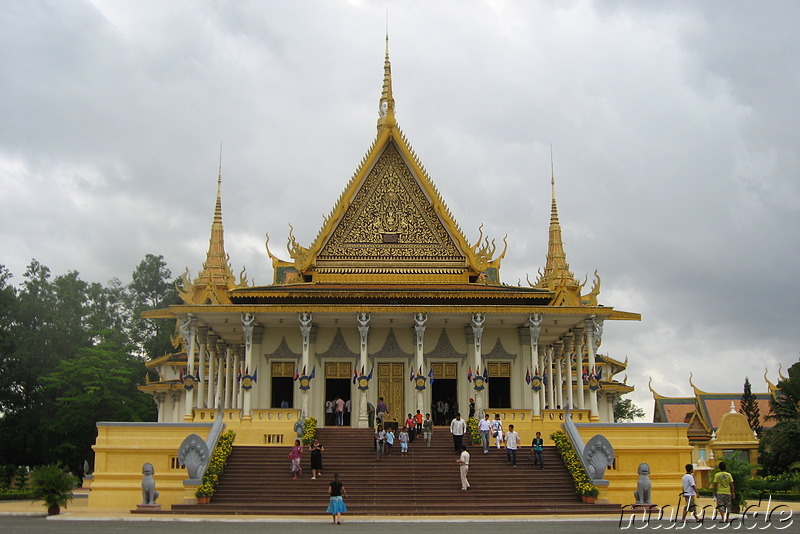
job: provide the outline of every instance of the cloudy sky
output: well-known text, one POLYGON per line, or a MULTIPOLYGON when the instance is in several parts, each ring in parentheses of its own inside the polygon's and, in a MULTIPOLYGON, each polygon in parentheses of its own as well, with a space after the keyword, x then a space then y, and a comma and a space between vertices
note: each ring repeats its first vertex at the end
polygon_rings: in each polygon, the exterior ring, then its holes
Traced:
POLYGON ((0 259, 19 280, 33 257, 59 274, 76 269, 86 281, 126 280, 146 253, 163 254, 174 274, 200 269, 207 246, 222 142, 223 206, 227 248, 235 272, 244 266, 259 285, 271 282, 270 262, 264 250, 264 234, 270 232, 274 251, 281 249, 291 222, 300 243, 309 244, 374 138, 382 76, 387 10, 397 119, 468 237, 475 240, 479 224, 499 239, 507 232, 510 245, 500 276, 512 286, 544 265, 549 217, 550 145, 553 149, 558 202, 568 261, 578 278, 597 269, 603 281, 600 303, 643 314, 641 323, 607 323, 602 350, 619 359, 630 358, 629 382, 637 386, 633 401, 651 411, 648 376, 661 394, 688 394, 690 371, 699 387, 712 391, 740 391, 746 375, 763 392, 765 367, 771 379, 799 358, 800 269, 800 6, 797 2, 479 1, 159 1, 0 0, 0 259))

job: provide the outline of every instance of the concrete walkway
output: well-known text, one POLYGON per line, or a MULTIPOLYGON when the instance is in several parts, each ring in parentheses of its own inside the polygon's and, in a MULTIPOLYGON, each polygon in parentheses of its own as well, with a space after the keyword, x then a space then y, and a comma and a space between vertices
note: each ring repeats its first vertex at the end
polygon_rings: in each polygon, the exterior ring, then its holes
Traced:
MULTIPOLYGON (((249 532, 241 529, 244 524, 260 525, 257 532, 303 532, 309 523, 324 525, 331 524, 331 517, 321 512, 319 516, 249 516, 151 515, 131 514, 129 510, 88 508, 86 498, 77 498, 58 516, 47 517, 42 503, 30 501, 0 501, 0 532, 17 532, 9 528, 13 524, 20 528, 19 532, 108 532, 108 522, 118 523, 113 531, 138 532, 144 522, 148 522, 147 531, 154 534, 158 532, 174 534, 174 523, 193 523, 193 533, 226 531, 225 524, 230 525, 232 532, 249 532), (86 528, 90 523, 105 524, 105 529, 86 528), (213 529, 196 528, 202 523, 215 524, 213 529), (121 529, 120 524, 129 524, 131 530, 121 529), (274 524, 278 530, 270 529, 269 524, 274 524)), ((593 534, 620 531, 620 517, 604 515, 592 516, 493 516, 490 510, 480 510, 480 504, 465 501, 465 506, 450 516, 368 516, 344 515, 347 531, 360 532, 374 532, 376 523, 398 524, 415 523, 436 524, 436 532, 459 532, 463 527, 457 525, 466 522, 504 522, 503 531, 515 523, 526 524, 524 532, 534 532, 540 530, 535 524, 548 525, 547 532, 575 532, 576 524, 591 524, 593 534)), ((753 506, 745 519, 744 529, 758 521, 757 529, 766 525, 764 518, 767 510, 774 510, 771 525, 775 530, 785 526, 787 531, 796 531, 800 525, 800 503, 772 501, 768 506, 765 500, 760 507, 753 506)), ((643 528, 642 513, 632 518, 627 512, 621 523, 630 529, 643 528)), ((711 498, 699 498, 700 507, 713 505, 711 498)), ((686 530, 700 525, 686 523, 686 530)), ((708 528, 710 521, 706 520, 701 529, 708 528)), ((653 515, 651 528, 658 523, 653 515)), ((757 501, 750 501, 748 505, 757 505, 757 501)), ((669 519, 668 511, 663 520, 669 519)))

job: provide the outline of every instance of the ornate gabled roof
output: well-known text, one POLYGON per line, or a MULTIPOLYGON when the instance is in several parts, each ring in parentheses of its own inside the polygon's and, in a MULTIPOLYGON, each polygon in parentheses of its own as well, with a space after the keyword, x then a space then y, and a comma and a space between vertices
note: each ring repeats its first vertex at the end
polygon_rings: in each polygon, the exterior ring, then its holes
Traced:
POLYGON ((283 262, 268 251, 276 271, 275 282, 363 282, 390 281, 395 283, 420 282, 453 283, 499 283, 498 270, 505 251, 495 258, 496 244, 483 236, 482 229, 477 244, 470 245, 396 121, 387 38, 383 85, 380 101, 377 136, 330 213, 325 218, 322 227, 313 243, 307 248, 297 243, 290 230, 288 250, 293 262, 283 262))
POLYGON ((224 231, 222 219, 221 194, 221 161, 218 175, 216 201, 207 256, 202 269, 194 281, 190 280, 188 267, 182 276, 182 287, 178 288, 179 294, 184 303, 192 305, 213 304, 230 304, 231 302, 227 292, 238 287, 247 287, 247 278, 244 267, 240 273, 239 283, 237 283, 229 264, 229 257, 224 250, 224 231))

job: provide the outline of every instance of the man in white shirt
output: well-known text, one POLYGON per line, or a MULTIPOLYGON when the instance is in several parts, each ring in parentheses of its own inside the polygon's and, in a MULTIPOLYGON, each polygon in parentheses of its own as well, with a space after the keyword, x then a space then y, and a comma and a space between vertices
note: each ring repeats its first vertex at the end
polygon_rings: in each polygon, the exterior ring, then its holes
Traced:
POLYGON ((462 487, 462 491, 466 491, 470 486, 470 485, 467 479, 467 476, 469 468, 470 455, 467 451, 465 446, 461 446, 461 452, 460 457, 455 461, 459 464, 461 483, 462 487))
POLYGON ((683 494, 686 503, 683 510, 682 521, 685 522, 687 511, 691 510, 695 520, 699 522, 700 520, 696 512, 696 502, 695 502, 697 493, 696 490, 695 480, 692 474, 693 472, 693 464, 685 464, 686 473, 682 478, 683 494))
POLYGON ((505 435, 508 464, 510 462, 515 469, 517 466, 517 451, 519 440, 519 434, 514 429, 514 425, 509 425, 508 430, 505 435))
POLYGON ((334 405, 334 400, 327 400, 325 404, 326 422, 325 421, 326 426, 332 426, 334 423, 333 417, 334 405))
POLYGON ((460 413, 457 413, 455 419, 451 420, 450 429, 451 433, 453 436, 454 448, 455 452, 461 452, 463 444, 463 436, 466 431, 466 422, 461 418, 460 413))
POLYGON ((488 454, 488 450, 490 441, 490 435, 492 424, 489 418, 489 414, 485 414, 484 419, 479 422, 479 430, 481 434, 482 445, 484 454, 488 454))

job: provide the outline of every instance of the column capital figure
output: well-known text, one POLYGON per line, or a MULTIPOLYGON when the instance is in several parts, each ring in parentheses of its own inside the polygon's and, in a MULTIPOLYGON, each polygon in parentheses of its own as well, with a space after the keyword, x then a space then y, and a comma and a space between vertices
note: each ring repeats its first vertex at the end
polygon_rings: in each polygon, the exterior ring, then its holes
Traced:
POLYGON ((242 325, 243 323, 242 330, 245 341, 246 350, 250 351, 252 344, 253 332, 255 319, 255 315, 250 313, 242 313, 241 315, 242 325))
POLYGON ((415 326, 414 327, 416 335, 416 343, 418 351, 422 351, 425 329, 426 331, 427 314, 423 313, 418 313, 414 315, 415 326))
POLYGON ((310 336, 312 329, 312 322, 313 318, 312 313, 308 312, 303 312, 298 314, 298 316, 300 323, 300 328, 302 336, 303 350, 304 355, 308 352, 310 340, 310 336))

